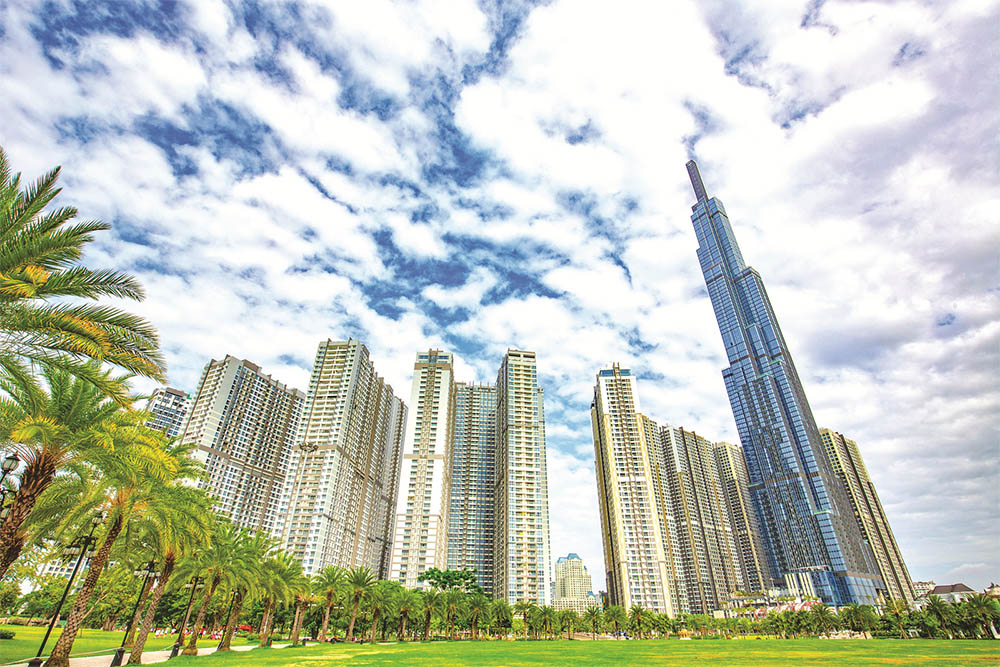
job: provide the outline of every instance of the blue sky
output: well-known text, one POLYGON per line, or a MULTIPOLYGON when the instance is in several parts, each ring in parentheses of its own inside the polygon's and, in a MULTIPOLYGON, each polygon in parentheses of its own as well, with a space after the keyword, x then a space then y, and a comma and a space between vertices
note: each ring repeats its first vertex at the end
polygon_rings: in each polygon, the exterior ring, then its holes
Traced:
POLYGON ((399 395, 408 397, 414 353, 433 345, 456 352, 459 379, 491 382, 507 346, 536 350, 546 398, 553 550, 582 554, 600 586, 603 571, 588 409, 596 370, 616 360, 638 372, 644 412, 714 439, 736 439, 722 378, 723 349, 697 264, 684 162, 696 156, 710 192, 725 201, 746 259, 763 274, 819 423, 858 440, 914 578, 982 586, 1000 575, 997 416, 1000 327, 997 276, 999 163, 996 64, 998 2, 674 2, 670 3, 502 2, 227 3, 213 2, 83 2, 7 3, 0 11, 0 144, 28 178, 58 163, 64 166, 62 201, 115 226, 87 257, 91 264, 128 269, 141 277, 149 298, 137 308, 160 328, 172 384, 192 391, 205 361, 230 354, 250 359, 287 383, 304 389, 314 348, 321 339, 360 338, 399 395))

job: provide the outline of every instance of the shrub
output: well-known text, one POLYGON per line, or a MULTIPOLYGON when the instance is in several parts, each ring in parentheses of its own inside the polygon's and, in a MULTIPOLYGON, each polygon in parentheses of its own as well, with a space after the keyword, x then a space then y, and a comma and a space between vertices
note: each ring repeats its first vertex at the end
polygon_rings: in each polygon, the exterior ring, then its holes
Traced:
POLYGON ((15 636, 15 632, 8 630, 0 630, 0 640, 9 639, 13 639, 15 636))
POLYGON ((251 643, 259 641, 259 638, 257 634, 253 633, 250 633, 246 634, 245 639, 248 643, 251 643))

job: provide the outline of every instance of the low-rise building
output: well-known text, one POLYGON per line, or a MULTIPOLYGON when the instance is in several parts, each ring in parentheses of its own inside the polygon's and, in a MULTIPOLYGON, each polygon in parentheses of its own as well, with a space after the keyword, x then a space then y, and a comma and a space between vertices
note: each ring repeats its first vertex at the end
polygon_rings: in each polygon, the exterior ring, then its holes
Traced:
POLYGON ((960 602, 977 594, 974 590, 962 583, 947 585, 937 585, 926 594, 922 599, 923 602, 932 595, 939 597, 945 602, 954 603, 960 602))

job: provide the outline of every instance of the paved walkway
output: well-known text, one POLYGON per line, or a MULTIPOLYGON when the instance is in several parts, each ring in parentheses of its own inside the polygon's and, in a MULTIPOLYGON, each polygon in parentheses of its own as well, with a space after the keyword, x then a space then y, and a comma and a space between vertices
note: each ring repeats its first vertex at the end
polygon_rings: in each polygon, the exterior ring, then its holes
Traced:
MULTIPOLYGON (((108 667, 114 653, 94 656, 70 658, 70 667, 108 667)), ((168 660, 171 653, 170 649, 155 651, 144 651, 142 657, 142 664, 148 664, 164 662, 168 660)), ((201 656, 213 653, 217 650, 216 646, 199 648, 197 655, 201 656)), ((233 646, 232 651, 248 651, 258 647, 255 645, 233 646)), ((290 644, 273 644, 272 648, 278 649, 286 647, 290 644)), ((8 666, 11 667, 26 667, 27 662, 8 666)), ((123 665, 127 663, 130 654, 126 653, 123 661, 123 665)))

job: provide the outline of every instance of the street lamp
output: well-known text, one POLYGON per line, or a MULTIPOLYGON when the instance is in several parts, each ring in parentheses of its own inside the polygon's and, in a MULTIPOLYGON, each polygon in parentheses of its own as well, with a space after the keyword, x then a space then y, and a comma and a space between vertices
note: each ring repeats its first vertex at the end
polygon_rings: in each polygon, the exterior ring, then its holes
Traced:
MULTIPOLYGON (((48 639, 54 626, 58 620, 63 606, 84 558, 89 558, 93 556, 91 548, 98 541, 93 532, 104 522, 104 514, 98 513, 91 518, 91 527, 89 533, 76 539, 63 549, 62 555, 67 558, 77 557, 76 563, 48 627, 36 656, 28 662, 28 667, 40 667, 44 661, 41 657, 48 639)), ((8 472, 7 461, 12 457, 8 457, 2 465, 4 472, 8 472)))
POLYGON ((204 584, 205 580, 199 576, 194 576, 192 580, 184 586, 191 589, 191 593, 184 617, 178 635, 177 640, 173 646, 170 655, 168 659, 176 657, 183 643, 185 629, 189 620, 193 602, 193 598, 196 591, 204 588, 204 584))
POLYGON ((157 565, 154 560, 150 560, 144 569, 139 569, 134 571, 134 575, 143 577, 143 581, 136 602, 135 606, 129 618, 129 622, 126 628, 121 645, 117 648, 110 667, 121 667, 125 650, 125 643, 132 629, 132 625, 146 589, 147 585, 152 577, 157 575, 157 565))

